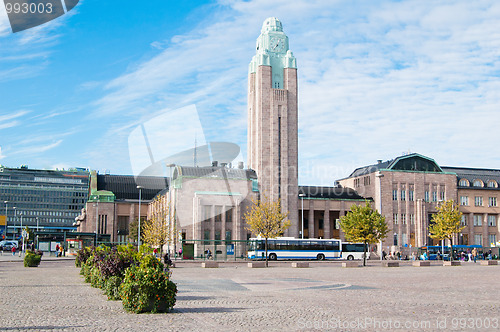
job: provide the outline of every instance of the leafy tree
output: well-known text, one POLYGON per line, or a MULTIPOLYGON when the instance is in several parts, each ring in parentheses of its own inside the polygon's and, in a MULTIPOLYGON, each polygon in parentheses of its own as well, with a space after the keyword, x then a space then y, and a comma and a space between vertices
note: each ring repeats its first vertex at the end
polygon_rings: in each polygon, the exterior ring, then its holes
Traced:
POLYGON ((453 235, 458 233, 462 231, 465 227, 460 225, 462 214, 459 210, 459 207, 455 204, 453 200, 449 200, 438 204, 437 209, 438 213, 434 214, 432 217, 432 222, 429 227, 430 237, 441 240, 449 239, 450 243, 450 260, 453 260, 453 235))
MULTIPOLYGON (((129 232, 128 236, 131 241, 135 243, 136 241, 137 243, 138 235, 138 218, 135 218, 129 225, 129 232)), ((143 241, 144 237, 143 235, 144 227, 146 220, 141 219, 141 241, 143 241)))
POLYGON ((252 200, 253 204, 247 211, 244 216, 245 219, 248 226, 246 229, 251 232, 265 238, 265 250, 266 268, 268 265, 268 239, 277 237, 282 235, 285 230, 292 224, 287 220, 288 212, 282 214, 280 200, 274 201, 275 202, 269 200, 264 196, 262 200, 252 200))
POLYGON ((141 229, 142 238, 145 243, 153 247, 158 247, 161 252, 165 244, 170 244, 175 237, 175 219, 171 211, 169 202, 159 197, 152 202, 153 210, 151 219, 149 219, 141 229))
POLYGON ((360 242, 364 243, 363 265, 366 266, 366 256, 367 244, 379 242, 385 238, 389 230, 384 218, 378 211, 371 209, 369 202, 364 205, 353 205, 350 212, 340 218, 340 226, 345 235, 346 240, 352 242, 360 242))

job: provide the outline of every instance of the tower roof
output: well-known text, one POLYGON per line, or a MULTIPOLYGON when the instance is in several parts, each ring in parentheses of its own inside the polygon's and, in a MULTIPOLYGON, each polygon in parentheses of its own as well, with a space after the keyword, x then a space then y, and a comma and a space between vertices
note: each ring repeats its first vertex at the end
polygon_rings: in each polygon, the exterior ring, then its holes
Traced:
POLYGON ((271 18, 267 18, 264 22, 261 31, 261 33, 264 33, 270 31, 278 31, 282 32, 283 30, 281 21, 275 17, 269 17, 271 18))

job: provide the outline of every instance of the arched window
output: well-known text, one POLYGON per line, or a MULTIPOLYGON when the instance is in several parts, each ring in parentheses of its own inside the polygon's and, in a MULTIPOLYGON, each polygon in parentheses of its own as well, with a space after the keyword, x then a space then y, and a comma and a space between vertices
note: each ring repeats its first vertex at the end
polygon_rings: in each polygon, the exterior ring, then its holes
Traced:
POLYGON ((469 185, 469 181, 466 179, 460 179, 459 184, 459 186, 464 187, 468 187, 469 185))
POLYGON ((475 181, 474 179, 473 186, 476 187, 483 187, 483 182, 481 180, 477 179, 475 181))
POLYGON ((487 183, 487 187, 490 188, 498 188, 498 183, 494 180, 489 180, 487 183))

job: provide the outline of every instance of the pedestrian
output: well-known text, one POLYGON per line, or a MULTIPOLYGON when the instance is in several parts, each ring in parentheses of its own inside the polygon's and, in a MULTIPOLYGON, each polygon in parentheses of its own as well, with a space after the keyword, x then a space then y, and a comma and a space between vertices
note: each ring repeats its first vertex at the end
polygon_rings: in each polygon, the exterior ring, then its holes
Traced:
POLYGON ((16 248, 13 244, 11 251, 12 251, 12 255, 15 256, 16 250, 16 248))
POLYGON ((62 257, 63 255, 63 246, 61 246, 63 245, 59 246, 59 257, 62 257))
POLYGON ((472 261, 472 254, 470 250, 468 250, 467 257, 468 255, 468 260, 469 262, 472 261))
POLYGON ((386 259, 387 254, 386 253, 383 249, 382 254, 382 259, 385 260, 386 260, 386 259))
POLYGON ((472 253, 472 258, 473 256, 474 263, 476 263, 477 255, 478 253, 477 248, 473 248, 472 253))
POLYGON ((155 257, 158 258, 158 252, 157 248, 154 248, 153 252, 155 257))
POLYGON ((490 248, 488 252, 488 257, 487 257, 490 261, 492 258, 492 251, 490 248))
POLYGON ((399 251, 395 254, 397 255, 397 259, 400 260, 401 260, 401 254, 399 251))
POLYGON ((172 265, 172 262, 170 258, 169 252, 167 251, 164 257, 164 264, 168 266, 172 265))
POLYGON ((179 256, 182 260, 182 248, 180 248, 179 251, 179 256))
POLYGON ((56 253, 56 257, 60 256, 59 255, 59 244, 56 244, 56 249, 55 247, 56 253))

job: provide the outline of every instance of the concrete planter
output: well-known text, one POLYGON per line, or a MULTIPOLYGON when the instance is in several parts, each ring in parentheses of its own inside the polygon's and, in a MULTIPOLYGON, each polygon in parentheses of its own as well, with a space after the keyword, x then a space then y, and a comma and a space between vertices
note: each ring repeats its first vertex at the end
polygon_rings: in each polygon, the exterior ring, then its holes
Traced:
POLYGON ((486 261, 481 261, 480 264, 485 266, 494 265, 498 265, 498 261, 496 260, 484 260, 486 261))
POLYGON ((382 266, 387 267, 399 267, 399 261, 382 261, 382 266))
POLYGON ((415 261, 411 264, 413 264, 413 266, 419 267, 430 266, 430 261, 415 261))
POLYGON ((358 262, 354 261, 349 261, 345 262, 342 262, 342 267, 345 268, 356 268, 361 266, 358 262))
POLYGON ((292 262, 291 265, 294 268, 309 268, 309 263, 307 262, 292 262))
POLYGON ((459 261, 444 261, 443 264, 443 266, 461 266, 461 262, 459 261))
POLYGON ((218 262, 208 261, 207 262, 203 262, 202 264, 202 268, 218 268, 219 266, 218 262))

